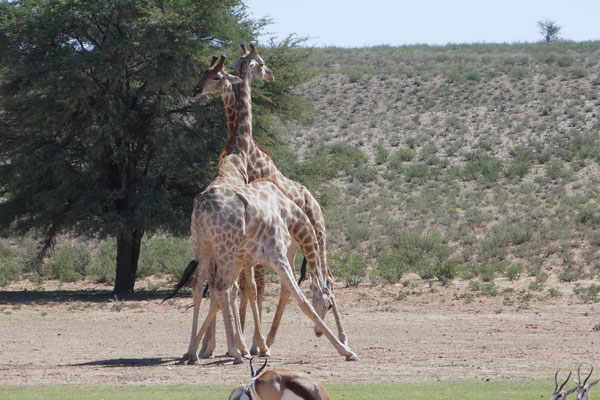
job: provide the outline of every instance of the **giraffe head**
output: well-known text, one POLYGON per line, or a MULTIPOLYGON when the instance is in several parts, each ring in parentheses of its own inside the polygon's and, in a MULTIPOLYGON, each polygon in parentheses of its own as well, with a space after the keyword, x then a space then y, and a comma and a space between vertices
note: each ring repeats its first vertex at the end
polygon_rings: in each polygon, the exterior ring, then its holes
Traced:
MULTIPOLYGON (((317 275, 315 279, 311 278, 310 283, 313 307, 320 318, 324 320, 327 312, 332 308, 333 304, 331 294, 332 296, 331 288, 327 282, 321 278, 320 271, 317 271, 317 275), (315 281, 320 280, 320 283, 315 281)), ((319 337, 324 333, 315 325, 314 330, 316 336, 319 337)))
POLYGON ((221 56, 220 60, 217 62, 218 57, 214 56, 208 68, 204 72, 199 82, 194 89, 192 95, 192 99, 195 100, 204 94, 215 93, 220 93, 222 94, 234 84, 240 83, 242 80, 235 76, 227 73, 224 68, 225 56, 221 56))
POLYGON ((272 72, 265 64, 263 59, 259 54, 255 45, 253 44, 250 45, 250 51, 248 51, 245 45, 241 44, 243 54, 241 58, 230 65, 231 68, 239 69, 240 73, 240 76, 249 76, 251 80, 255 79, 270 82, 274 82, 274 76, 272 72))

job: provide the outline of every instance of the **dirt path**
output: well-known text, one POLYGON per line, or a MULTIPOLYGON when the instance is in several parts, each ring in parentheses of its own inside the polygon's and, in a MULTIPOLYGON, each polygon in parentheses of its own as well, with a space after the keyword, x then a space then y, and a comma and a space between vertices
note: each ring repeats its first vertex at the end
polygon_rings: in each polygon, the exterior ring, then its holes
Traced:
MULTIPOLYGON (((364 286, 351 289, 337 288, 336 293, 352 349, 361 357, 361 362, 345 362, 325 338, 315 338, 310 322, 293 303, 288 307, 276 343, 271 349, 270 366, 297 369, 329 382, 404 382, 473 379, 477 380, 536 379, 551 379, 555 368, 572 369, 580 362, 597 365, 600 360, 600 332, 593 330, 600 321, 600 304, 584 304, 572 294, 572 289, 563 289, 563 296, 546 298, 543 302, 533 299, 526 305, 510 299, 514 295, 480 296, 467 301, 459 295, 466 292, 465 284, 454 283, 447 287, 434 286, 433 292, 424 284, 418 291, 423 293, 398 300, 393 297, 403 288, 390 286, 375 288, 364 286)), ((249 379, 249 366, 232 365, 232 359, 223 357, 202 361, 197 365, 181 365, 180 358, 187 348, 191 321, 190 298, 181 298, 162 306, 156 295, 124 302, 106 301, 106 294, 93 294, 59 303, 70 291, 30 295, 17 284, 0 293, 0 384, 225 384, 241 384, 249 379)), ((265 333, 276 306, 277 285, 272 285, 267 288, 265 333)), ((217 355, 225 352, 224 333, 219 322, 217 355)), ((334 325, 329 315, 327 324, 334 325)))

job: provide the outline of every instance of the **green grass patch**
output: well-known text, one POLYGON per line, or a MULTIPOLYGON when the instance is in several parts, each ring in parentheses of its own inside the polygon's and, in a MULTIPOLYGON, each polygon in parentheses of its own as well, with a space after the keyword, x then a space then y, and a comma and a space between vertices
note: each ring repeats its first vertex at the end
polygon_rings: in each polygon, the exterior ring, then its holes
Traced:
MULTIPOLYGON (((549 381, 515 382, 439 382, 400 384, 346 384, 338 383, 325 385, 333 399, 343 400, 390 399, 436 400, 449 399, 476 400, 530 400, 534 398, 547 398, 553 387, 553 383, 549 381)), ((135 385, 119 386, 82 386, 67 385, 63 386, 0 386, 0 398, 7 400, 113 400, 136 399, 153 400, 174 399, 183 400, 188 399, 217 400, 226 399, 235 385, 227 386, 206 386, 196 385, 174 386, 139 386, 135 385)))

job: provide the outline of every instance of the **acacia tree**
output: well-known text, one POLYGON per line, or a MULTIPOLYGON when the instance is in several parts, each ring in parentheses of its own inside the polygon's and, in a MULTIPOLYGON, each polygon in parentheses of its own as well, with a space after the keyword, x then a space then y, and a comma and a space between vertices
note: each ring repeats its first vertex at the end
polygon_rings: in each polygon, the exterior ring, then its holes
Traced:
MULTIPOLYGON (((189 102, 189 96, 196 79, 192 65, 194 59, 205 60, 230 48, 241 41, 252 39, 266 21, 249 19, 242 1, 177 0, 83 1, 71 0, 0 0, 0 214, 0 227, 19 233, 34 231, 42 236, 42 255, 60 232, 70 231, 89 236, 115 236, 117 243, 115 293, 121 294, 133 291, 142 235, 158 230, 187 235, 193 198, 208 181, 225 138, 222 106, 218 98, 207 99, 202 105, 189 102)), ((295 43, 288 41, 270 50, 288 79, 278 79, 275 85, 257 88, 259 121, 258 134, 271 133, 267 117, 276 114, 286 117, 293 115, 291 87, 303 75, 290 73, 296 67, 298 54, 291 49, 295 43)))
POLYGON ((550 42, 558 40, 558 35, 561 29, 560 25, 557 25, 555 21, 545 20, 541 20, 537 23, 540 34, 544 37, 545 42, 550 42))

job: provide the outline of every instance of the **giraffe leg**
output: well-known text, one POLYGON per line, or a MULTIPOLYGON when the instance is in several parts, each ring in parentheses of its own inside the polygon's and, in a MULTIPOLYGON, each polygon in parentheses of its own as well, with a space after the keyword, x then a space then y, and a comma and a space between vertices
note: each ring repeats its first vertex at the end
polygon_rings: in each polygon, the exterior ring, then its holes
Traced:
MULTIPOLYGON (((216 300, 211 298, 210 309, 216 308, 216 310, 212 316, 212 320, 202 339, 202 345, 199 353, 199 357, 204 359, 213 358, 214 356, 214 351, 216 347, 216 320, 215 316, 219 309, 216 300)), ((210 316, 210 310, 209 313, 210 316)))
MULTIPOLYGON (((265 281, 265 265, 258 265, 253 268, 254 273, 254 277, 256 284, 256 302, 258 310, 258 321, 262 324, 262 306, 264 297, 265 281)), ((265 343, 266 351, 261 350, 260 356, 270 356, 270 353, 265 343)), ((252 347, 254 348, 258 347, 256 334, 255 334, 252 347)), ((260 338, 265 342, 264 341, 264 337, 260 338)))
POLYGON ((198 359, 196 353, 196 349, 195 340, 198 322, 198 318, 199 310, 202 298, 196 284, 192 288, 193 300, 194 304, 193 313, 193 319, 192 326, 191 339, 189 344, 187 353, 182 358, 189 360, 190 363, 195 363, 198 359))
POLYGON ((194 307, 193 308, 193 316, 192 329, 190 341, 188 348, 188 352, 184 355, 184 359, 188 359, 192 363, 197 361, 196 348, 197 350, 196 337, 197 327, 198 323, 199 311, 202 299, 202 287, 205 281, 205 274, 208 269, 211 259, 208 257, 199 257, 199 263, 197 267, 194 285, 193 284, 192 290, 194 307))
POLYGON ((275 340, 276 335, 283 315, 283 313, 291 294, 289 290, 282 284, 280 291, 280 296, 279 300, 273 321, 267 337, 266 346, 271 347, 275 340))
POLYGON ((233 287, 229 293, 229 303, 235 326, 235 338, 237 343, 238 349, 244 358, 250 359, 250 355, 245 343, 240 322, 239 314, 239 310, 236 302, 238 285, 234 283, 233 287))
POLYGON ((337 328, 338 333, 338 337, 342 343, 344 343, 347 347, 348 345, 348 336, 347 336, 343 326, 342 325, 342 321, 338 312, 337 305, 335 298, 332 294, 329 298, 331 302, 331 310, 333 313, 333 317, 335 320, 335 324, 337 328))
POLYGON ((217 302, 211 293, 211 299, 209 311, 208 315, 206 317, 200 330, 194 338, 195 342, 195 347, 197 348, 199 344, 201 339, 206 336, 207 331, 210 327, 214 326, 216 321, 215 317, 220 308, 218 301, 217 302))
MULTIPOLYGON (((266 343, 268 347, 271 347, 275 340, 276 335, 286 306, 291 294, 289 290, 282 283, 280 290, 280 296, 279 300, 273 320, 271 327, 267 336, 267 341, 266 343)), ((293 242, 291 246, 288 249, 287 256, 288 262, 291 267, 292 272, 294 270, 295 260, 295 256, 299 247, 297 243, 293 242)))
POLYGON ((277 259, 273 260, 272 266, 278 274, 283 285, 285 285, 291 292, 301 309, 315 324, 324 334, 336 349, 340 355, 345 356, 347 361, 355 361, 359 360, 358 356, 352 352, 350 348, 339 341, 318 315, 313 307, 301 291, 296 282, 288 262, 282 256, 277 259))
POLYGON ((250 355, 257 355, 260 348, 260 354, 264 356, 270 356, 270 354, 260 329, 260 317, 257 302, 257 285, 254 276, 253 271, 246 271, 245 278, 246 276, 246 289, 252 312, 255 326, 253 344, 250 351, 250 355))
MULTIPOLYGON (((236 339, 232 320, 236 317, 233 317, 230 309, 231 289, 230 287, 220 288, 217 287, 215 291, 215 296, 220 306, 223 317, 228 347, 228 352, 234 359, 234 364, 242 363, 244 360, 236 345, 236 339)), ((239 317, 238 316, 237 321, 236 326, 239 322, 239 317)))

